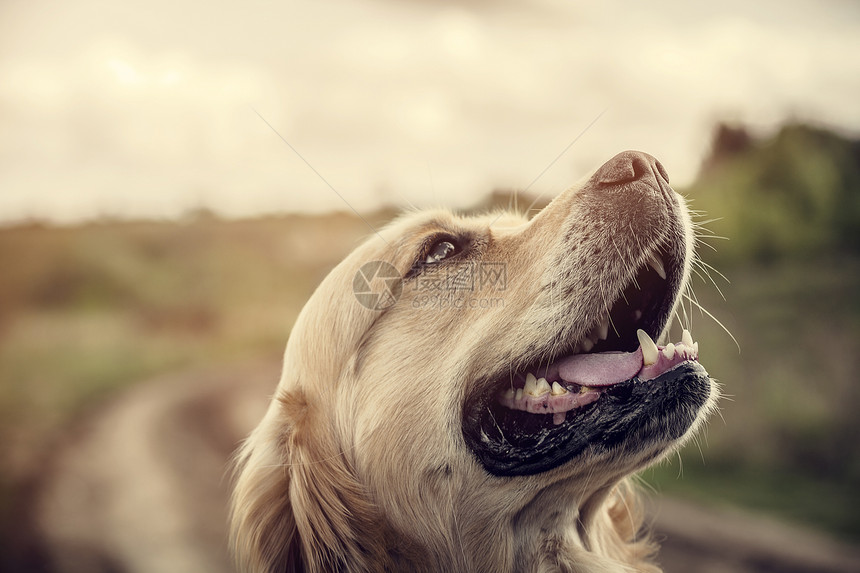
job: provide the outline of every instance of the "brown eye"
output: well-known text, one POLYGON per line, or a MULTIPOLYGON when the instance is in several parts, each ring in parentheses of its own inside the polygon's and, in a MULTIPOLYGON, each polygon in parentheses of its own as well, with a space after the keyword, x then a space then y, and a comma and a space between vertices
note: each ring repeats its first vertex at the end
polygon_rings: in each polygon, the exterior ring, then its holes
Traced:
POLYGON ((457 249, 454 244, 448 241, 440 241, 432 246, 429 250, 426 258, 424 262, 426 264, 433 264, 441 261, 447 257, 456 253, 457 249))

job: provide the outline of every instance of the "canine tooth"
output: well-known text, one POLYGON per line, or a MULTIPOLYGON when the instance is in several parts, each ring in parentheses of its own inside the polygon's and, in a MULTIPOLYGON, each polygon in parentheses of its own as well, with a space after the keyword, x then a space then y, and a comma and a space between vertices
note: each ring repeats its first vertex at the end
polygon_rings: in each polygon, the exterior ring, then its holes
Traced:
POLYGON ((643 363, 646 367, 657 362, 659 350, 656 345, 647 333, 641 329, 637 329, 637 335, 642 349, 643 363))
POLYGON ((568 390, 562 386, 557 382, 553 382, 551 389, 551 394, 555 396, 564 394, 568 393, 568 390))
POLYGON ((689 347, 693 347, 694 342, 693 341, 691 334, 688 329, 684 329, 682 333, 682 342, 685 346, 689 347))
POLYGON ((537 378, 531 373, 527 373, 524 389, 524 393, 529 395, 536 396, 537 394, 537 378))
POLYGON ((648 264, 651 268, 655 270, 660 277, 665 280, 667 277, 666 273, 665 268, 661 259, 658 255, 653 255, 648 259, 648 264))
POLYGON ((608 337, 609 325, 609 321, 607 317, 599 326, 598 339, 601 340, 606 340, 608 337))
POLYGON ((551 392, 551 388, 548 382, 545 378, 541 378, 537 380, 536 395, 541 396, 551 392))
POLYGON ((664 357, 670 360, 674 358, 675 354, 675 344, 670 342, 666 345, 662 351, 664 357))

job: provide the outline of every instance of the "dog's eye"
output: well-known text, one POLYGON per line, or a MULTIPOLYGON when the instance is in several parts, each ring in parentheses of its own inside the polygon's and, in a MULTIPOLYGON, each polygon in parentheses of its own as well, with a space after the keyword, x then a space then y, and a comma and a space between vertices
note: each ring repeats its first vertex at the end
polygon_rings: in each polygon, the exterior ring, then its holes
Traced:
POLYGON ((435 244, 428 250, 426 259, 424 260, 425 264, 431 264, 439 262, 447 257, 456 253, 457 251, 457 247, 449 241, 440 241, 435 244))

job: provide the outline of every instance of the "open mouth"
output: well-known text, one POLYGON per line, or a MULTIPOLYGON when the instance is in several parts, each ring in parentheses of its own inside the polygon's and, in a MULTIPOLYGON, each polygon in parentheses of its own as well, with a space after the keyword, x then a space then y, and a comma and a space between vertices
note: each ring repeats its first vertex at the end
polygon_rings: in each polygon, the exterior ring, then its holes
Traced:
POLYGON ((538 378, 530 371, 523 377, 518 376, 517 382, 498 395, 499 403, 511 410, 516 410, 533 414, 553 414, 553 424, 558 425, 565 421, 567 413, 595 402, 603 392, 622 382, 635 379, 642 382, 654 379, 687 361, 698 361, 698 343, 694 342, 689 331, 684 330, 681 342, 657 346, 648 334, 641 329, 636 332, 641 344, 636 351, 628 353, 611 351, 572 355, 554 364, 538 378))
POLYGON ((685 329, 680 341, 659 347, 654 341, 668 321, 681 280, 681 258, 664 249, 657 249, 618 296, 608 313, 596 320, 588 332, 557 355, 540 357, 521 370, 505 374, 481 387, 481 392, 467 400, 464 415, 464 438, 486 469, 496 475, 527 475, 551 469, 577 456, 589 447, 607 449, 622 445, 664 442, 681 437, 695 420, 695 415, 708 399, 711 384, 708 375, 698 363, 698 345, 685 329))

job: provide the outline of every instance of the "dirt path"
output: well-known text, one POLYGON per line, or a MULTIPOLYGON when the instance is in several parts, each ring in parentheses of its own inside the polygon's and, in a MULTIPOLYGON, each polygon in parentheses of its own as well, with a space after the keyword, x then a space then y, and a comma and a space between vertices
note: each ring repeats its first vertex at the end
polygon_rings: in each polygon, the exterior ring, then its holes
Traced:
POLYGON ((736 510, 705 507, 665 497, 657 500, 651 509, 654 517, 654 528, 661 543, 660 560, 667 572, 724 573, 860 573, 860 550, 845 545, 817 532, 787 525, 767 517, 736 510))
MULTIPOLYGON (((134 388, 90 420, 61 453, 36 502, 36 519, 53 572, 136 572, 216 573, 232 571, 225 547, 226 501, 229 489, 228 460, 237 443, 260 418, 278 377, 278 362, 257 362, 208 371, 166 376, 134 388)), ((860 572, 860 552, 819 535, 747 514, 706 509, 670 499, 661 499, 653 509, 656 530, 663 541, 661 560, 667 572, 723 573, 784 572, 860 572)))
POLYGON ((163 377, 135 388, 100 414, 62 453, 37 505, 37 520, 55 570, 63 572, 95 571, 162 572, 231 572, 225 545, 226 505, 229 481, 228 461, 239 440, 259 418, 278 379, 279 364, 263 362, 211 371, 163 377))

